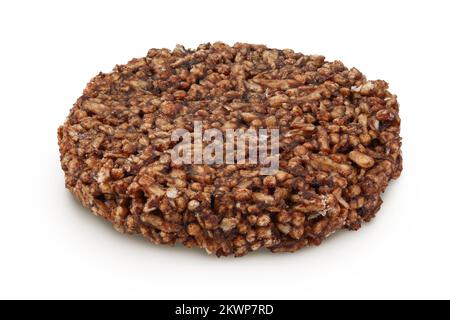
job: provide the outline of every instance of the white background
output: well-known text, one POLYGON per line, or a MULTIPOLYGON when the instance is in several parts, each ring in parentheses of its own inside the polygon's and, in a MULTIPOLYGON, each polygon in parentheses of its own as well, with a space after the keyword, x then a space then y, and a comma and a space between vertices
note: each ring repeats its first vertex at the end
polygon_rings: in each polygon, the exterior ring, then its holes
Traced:
POLYGON ((450 298, 450 265, 449 122, 450 116, 449 93, 449 1, 186 1, 43 1, 0 1, 0 138, 0 298, 121 298, 158 299, 245 298, 249 299, 382 298, 450 298), (83 209, 65 189, 59 162, 56 131, 88 81, 100 71, 109 72, 116 63, 125 63, 132 58, 145 56, 149 48, 174 47, 178 43, 191 47, 218 40, 232 44, 237 41, 266 44, 278 48, 289 48, 308 54, 323 54, 330 60, 340 59, 349 67, 357 67, 371 79, 383 79, 389 81, 401 104, 403 146, 405 169, 401 178, 390 187, 384 197, 385 203, 376 219, 356 233, 342 231, 320 246, 291 254, 255 253, 240 259, 211 257, 198 250, 154 246, 139 238, 116 233, 111 226, 83 209))

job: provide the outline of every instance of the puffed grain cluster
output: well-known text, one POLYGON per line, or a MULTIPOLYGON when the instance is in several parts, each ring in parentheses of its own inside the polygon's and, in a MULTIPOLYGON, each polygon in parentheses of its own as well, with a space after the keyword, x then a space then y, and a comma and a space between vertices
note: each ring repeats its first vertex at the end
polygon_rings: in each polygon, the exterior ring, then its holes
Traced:
POLYGON ((371 220, 379 210, 382 203, 381 196, 391 179, 399 178, 402 167, 399 108, 396 97, 388 91, 388 84, 383 81, 369 81, 356 69, 348 69, 340 61, 328 62, 321 56, 309 56, 289 50, 270 49, 263 45, 214 43, 201 45, 194 51, 178 45, 173 51, 153 49, 144 57, 116 67, 112 73, 100 74, 91 81, 72 109, 66 122, 58 131, 62 167, 65 173, 66 187, 93 213, 110 221, 119 232, 140 234, 155 244, 183 244, 188 247, 199 247, 218 256, 234 255, 240 256, 266 247, 274 252, 292 252, 310 245, 318 245, 331 234, 340 229, 358 230, 363 222, 371 220), (280 169, 274 176, 261 176, 259 165, 174 165, 168 152, 174 147, 170 133, 181 128, 193 131, 194 121, 202 121, 204 129, 275 128, 280 130, 280 169))

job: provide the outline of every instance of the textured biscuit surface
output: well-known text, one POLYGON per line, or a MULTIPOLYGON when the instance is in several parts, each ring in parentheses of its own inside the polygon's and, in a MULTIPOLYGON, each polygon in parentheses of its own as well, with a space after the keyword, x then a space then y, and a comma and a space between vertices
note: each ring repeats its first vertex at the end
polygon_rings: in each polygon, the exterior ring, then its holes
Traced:
POLYGON ((200 247, 213 254, 241 256, 261 248, 267 248, 274 252, 292 252, 309 245, 317 245, 334 232, 341 229, 358 230, 363 222, 372 219, 379 210, 382 202, 381 197, 391 179, 399 178, 402 167, 399 108, 396 97, 389 92, 385 81, 368 81, 357 69, 348 69, 340 61, 328 62, 321 56, 308 56, 289 50, 277 50, 258 45, 216 43, 201 45, 194 51, 178 45, 173 51, 152 49, 145 58, 133 60, 108 74, 100 74, 91 81, 72 109, 66 122, 58 130, 60 152, 67 188, 93 213, 110 221, 118 231, 133 234, 140 234, 154 243, 172 245, 178 242, 188 247, 200 247), (202 121, 204 128, 230 129, 275 128, 280 130, 280 169, 274 176, 261 176, 259 165, 175 165, 167 152, 175 146, 170 137, 173 131, 182 128, 193 131, 194 121, 202 121))

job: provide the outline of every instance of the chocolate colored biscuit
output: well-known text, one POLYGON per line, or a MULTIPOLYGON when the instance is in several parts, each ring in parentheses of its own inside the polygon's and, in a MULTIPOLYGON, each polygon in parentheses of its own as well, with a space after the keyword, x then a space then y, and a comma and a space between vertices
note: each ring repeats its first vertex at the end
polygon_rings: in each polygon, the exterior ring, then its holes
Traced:
POLYGON ((147 56, 116 67, 112 73, 100 74, 91 81, 72 109, 66 122, 58 131, 62 167, 65 173, 67 188, 93 213, 110 221, 119 232, 141 234, 153 243, 173 245, 180 242, 188 247, 200 247, 218 256, 231 255, 241 256, 261 248, 267 248, 274 252, 292 252, 310 245, 318 245, 331 234, 340 229, 358 230, 363 222, 371 220, 379 210, 382 203, 381 196, 391 179, 399 178, 402 167, 399 108, 396 97, 388 91, 388 84, 383 81, 368 81, 357 69, 348 69, 340 61, 328 62, 321 56, 308 56, 289 50, 274 50, 261 45, 237 44, 231 47, 222 43, 200 45, 196 50, 188 50, 179 45, 174 51, 151 49, 147 56), (175 130, 182 129, 192 132, 196 121, 201 121, 204 129, 275 129, 279 130, 279 169, 272 175, 261 175, 262 164, 180 164, 173 161, 170 152, 176 144, 171 138, 175 130))

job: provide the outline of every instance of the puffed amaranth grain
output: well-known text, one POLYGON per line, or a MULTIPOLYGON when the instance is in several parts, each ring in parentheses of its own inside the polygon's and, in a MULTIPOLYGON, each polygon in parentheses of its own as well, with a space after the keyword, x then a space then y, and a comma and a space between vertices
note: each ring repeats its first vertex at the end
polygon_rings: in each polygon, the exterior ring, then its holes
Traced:
POLYGON ((369 81, 356 69, 348 69, 340 61, 328 62, 321 56, 308 56, 289 50, 270 49, 262 45, 214 43, 201 45, 194 51, 178 45, 173 51, 152 49, 147 56, 116 67, 112 73, 100 74, 89 83, 58 133, 62 167, 65 173, 66 187, 93 213, 110 221, 119 232, 140 234, 154 243, 171 245, 181 243, 188 247, 200 247, 213 254, 242 256, 265 247, 274 252, 292 252, 310 245, 318 245, 331 234, 340 229, 358 230, 363 222, 371 220, 379 210, 382 203, 381 196, 391 179, 399 178, 402 167, 399 108, 396 96, 388 92, 388 84, 383 81, 369 81), (193 121, 202 121, 210 127, 221 129, 276 128, 280 130, 280 169, 274 176, 260 176, 259 165, 175 165, 167 152, 173 147, 170 134, 179 127, 193 131, 193 121))

